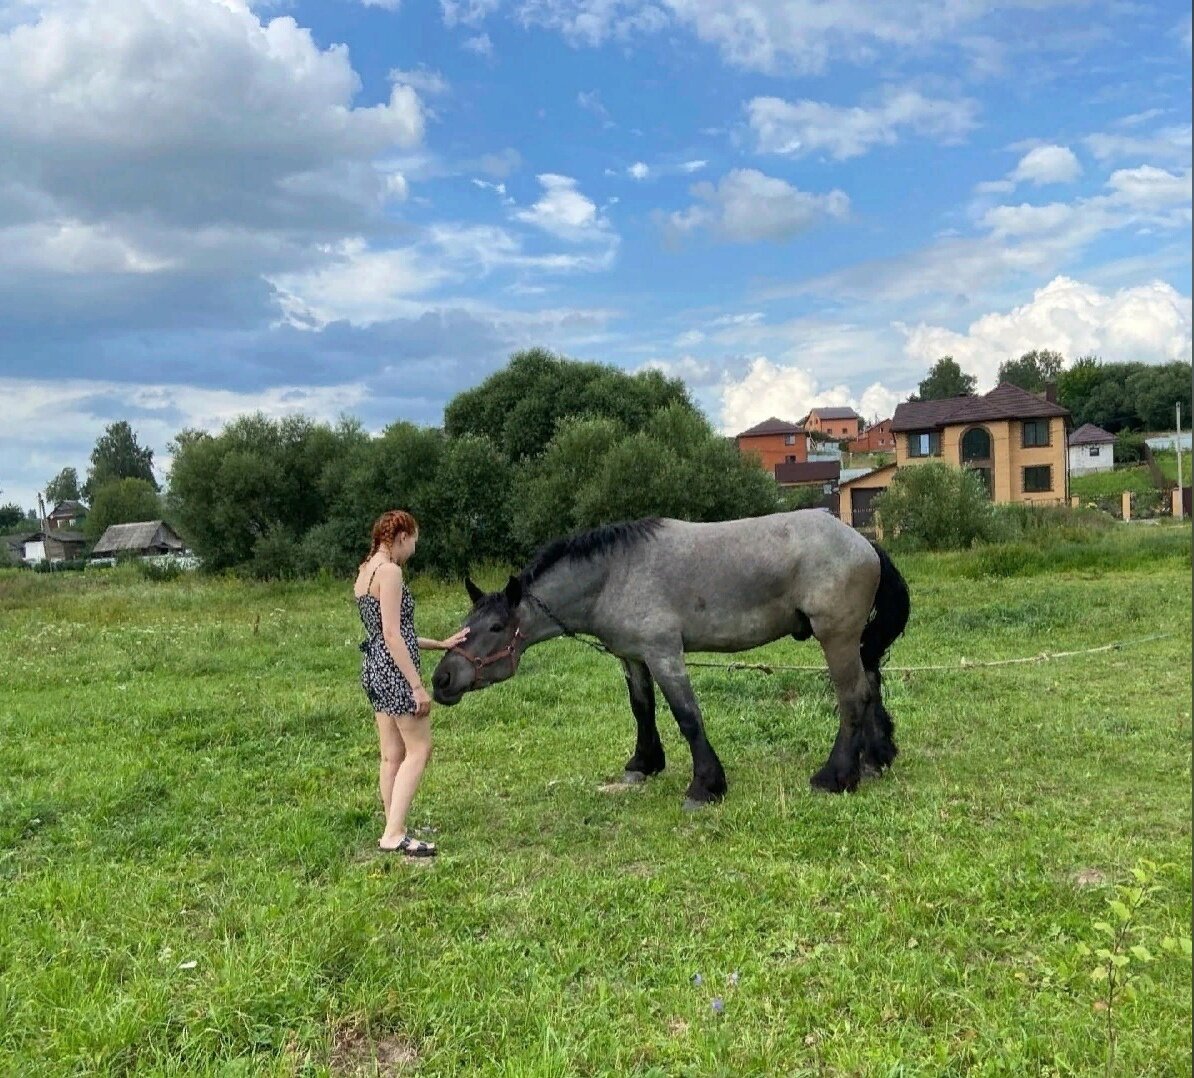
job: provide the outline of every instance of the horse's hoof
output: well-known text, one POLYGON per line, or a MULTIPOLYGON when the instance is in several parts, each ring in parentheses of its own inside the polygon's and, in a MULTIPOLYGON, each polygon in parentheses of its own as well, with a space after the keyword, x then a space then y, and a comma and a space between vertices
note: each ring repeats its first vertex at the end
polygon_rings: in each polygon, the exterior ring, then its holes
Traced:
POLYGON ((704 800, 699 800, 688 796, 684 801, 682 807, 684 812, 695 812, 709 807, 715 803, 714 801, 704 800))
POLYGON ((647 776, 644 772, 632 770, 628 770, 623 773, 622 782, 626 785, 639 785, 647 782, 647 776))

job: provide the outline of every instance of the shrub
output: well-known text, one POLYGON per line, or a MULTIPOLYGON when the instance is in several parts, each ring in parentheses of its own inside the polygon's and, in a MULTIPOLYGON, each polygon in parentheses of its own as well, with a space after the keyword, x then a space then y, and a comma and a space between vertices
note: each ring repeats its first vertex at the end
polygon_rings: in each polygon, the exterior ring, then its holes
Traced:
POLYGON ((905 544, 930 550, 944 550, 968 547, 977 542, 998 540, 1005 532, 979 476, 972 471, 934 462, 899 470, 888 489, 875 499, 877 517, 886 530, 905 544))
POLYGON ((1123 430, 1116 435, 1113 454, 1115 464, 1136 463, 1144 460, 1145 439, 1142 434, 1128 430, 1123 430))

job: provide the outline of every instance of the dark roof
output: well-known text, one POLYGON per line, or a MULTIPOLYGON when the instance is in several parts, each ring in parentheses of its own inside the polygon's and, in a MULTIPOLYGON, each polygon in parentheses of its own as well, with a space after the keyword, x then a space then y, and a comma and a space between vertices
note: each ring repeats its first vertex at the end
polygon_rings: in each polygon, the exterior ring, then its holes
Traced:
POLYGON ((1115 437, 1097 425, 1090 423, 1086 423, 1071 434, 1068 439, 1068 445, 1073 446, 1090 445, 1114 443, 1115 437))
POLYGON ((82 502, 72 499, 67 499, 56 504, 49 514, 50 518, 59 515, 69 516, 87 512, 87 508, 82 502))
POLYGON ((897 406, 892 424, 893 432, 914 431, 968 423, 1002 420, 1028 419, 1070 416, 1069 411, 1061 406, 1033 393, 1008 383, 1002 383, 987 394, 980 396, 961 396, 931 401, 905 402, 897 406))
POLYGON ((57 540, 64 543, 85 543, 86 539, 82 532, 70 529, 62 528, 60 529, 50 529, 39 534, 45 539, 50 539, 57 540))
POLYGON ((775 417, 771 417, 736 436, 740 438, 742 437, 794 433, 804 433, 804 428, 797 424, 782 420, 775 417))
POLYGON ((107 528, 91 552, 92 557, 124 551, 138 552, 158 545, 181 549, 185 545, 169 525, 160 520, 112 525, 107 528))
POLYGON ((846 407, 821 407, 811 409, 808 414, 810 417, 814 415, 823 420, 827 419, 831 420, 840 419, 862 419, 852 408, 846 407))
POLYGON ((23 552, 23 544, 40 533, 34 531, 30 532, 28 531, 0 536, 0 540, 12 550, 16 552, 23 552))
POLYGON ((840 459, 830 461, 817 461, 782 463, 776 464, 774 470, 776 481, 782 484, 790 484, 836 482, 840 474, 840 459))

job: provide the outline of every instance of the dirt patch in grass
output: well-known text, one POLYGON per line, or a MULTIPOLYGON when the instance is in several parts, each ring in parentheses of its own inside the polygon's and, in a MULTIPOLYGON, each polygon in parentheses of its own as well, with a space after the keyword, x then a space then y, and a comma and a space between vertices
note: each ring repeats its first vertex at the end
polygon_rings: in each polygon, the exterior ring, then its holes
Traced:
POLYGON ((343 1025, 334 1031, 332 1037, 332 1052, 329 1064, 331 1073, 339 1078, 364 1078, 371 1075, 380 1078, 414 1073, 419 1059, 417 1050, 411 1041, 401 1034, 386 1032, 375 1035, 368 1030, 355 1025, 343 1025))

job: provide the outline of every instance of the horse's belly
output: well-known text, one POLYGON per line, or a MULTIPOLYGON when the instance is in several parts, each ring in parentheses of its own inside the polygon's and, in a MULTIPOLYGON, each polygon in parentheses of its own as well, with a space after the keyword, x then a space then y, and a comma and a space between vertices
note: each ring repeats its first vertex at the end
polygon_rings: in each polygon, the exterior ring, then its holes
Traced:
POLYGON ((691 619, 682 632, 685 651, 737 652, 764 645, 794 632, 793 611, 770 611, 756 611, 746 615, 739 613, 736 617, 691 619))

